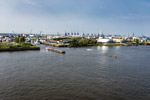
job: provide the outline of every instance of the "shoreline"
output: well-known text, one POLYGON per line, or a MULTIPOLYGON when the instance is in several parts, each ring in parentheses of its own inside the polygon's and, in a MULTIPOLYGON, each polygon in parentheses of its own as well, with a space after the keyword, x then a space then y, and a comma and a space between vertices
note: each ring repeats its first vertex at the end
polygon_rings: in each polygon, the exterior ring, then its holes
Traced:
POLYGON ((40 47, 36 47, 32 48, 8 48, 0 49, 0 52, 5 52, 18 51, 22 51, 35 50, 40 50, 40 47))
MULTIPOLYGON (((138 43, 140 44, 132 43, 104 43, 100 45, 94 45, 80 46, 75 46, 78 47, 84 47, 97 46, 135 46, 146 45, 150 45, 150 43, 138 43)), ((43 43, 41 44, 55 47, 68 47, 73 48, 74 46, 65 45, 56 43, 43 43)))

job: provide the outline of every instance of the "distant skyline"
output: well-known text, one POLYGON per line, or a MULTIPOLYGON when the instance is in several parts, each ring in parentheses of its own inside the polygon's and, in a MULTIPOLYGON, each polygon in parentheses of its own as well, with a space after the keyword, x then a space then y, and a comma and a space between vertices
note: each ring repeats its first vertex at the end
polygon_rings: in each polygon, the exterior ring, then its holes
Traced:
POLYGON ((118 34, 122 35, 126 34, 126 35, 135 33, 135 35, 141 35, 141 34, 145 35, 150 36, 150 12, 149 14, 150 8, 150 0, 1 0, 0 3, 0 33, 6 32, 7 33, 13 32, 18 33, 30 33, 32 29, 33 34, 34 33, 38 33, 42 30, 44 34, 48 34, 52 33, 53 34, 58 32, 62 33, 66 32, 77 31, 81 33, 85 32, 86 33, 97 33, 103 31, 105 35, 106 34, 118 34))

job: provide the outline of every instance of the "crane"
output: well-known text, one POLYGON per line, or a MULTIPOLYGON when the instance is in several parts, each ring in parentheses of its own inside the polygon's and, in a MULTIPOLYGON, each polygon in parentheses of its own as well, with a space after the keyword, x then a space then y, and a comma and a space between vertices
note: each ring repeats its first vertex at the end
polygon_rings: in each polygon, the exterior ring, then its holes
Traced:
POLYGON ((40 38, 42 31, 40 31, 40 33, 36 35, 37 39, 35 43, 36 44, 40 44, 40 38))
POLYGON ((37 36, 38 41, 41 35, 42 31, 40 31, 40 32, 37 36))

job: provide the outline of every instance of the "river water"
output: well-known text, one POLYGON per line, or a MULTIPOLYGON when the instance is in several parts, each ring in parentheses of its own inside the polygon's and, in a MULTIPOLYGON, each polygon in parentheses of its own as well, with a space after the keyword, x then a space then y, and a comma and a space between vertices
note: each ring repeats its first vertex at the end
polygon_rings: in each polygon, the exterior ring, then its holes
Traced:
POLYGON ((140 46, 122 47, 118 46, 114 47, 105 47, 107 46, 99 47, 73 48, 59 48, 66 51, 66 54, 60 54, 53 52, 44 50, 46 46, 41 45, 41 51, 31 51, 9 52, 0 52, 0 100, 150 100, 150 46, 140 46), (93 49, 93 51, 87 51, 87 49, 93 49), (117 56, 117 58, 110 57, 112 56, 117 56))

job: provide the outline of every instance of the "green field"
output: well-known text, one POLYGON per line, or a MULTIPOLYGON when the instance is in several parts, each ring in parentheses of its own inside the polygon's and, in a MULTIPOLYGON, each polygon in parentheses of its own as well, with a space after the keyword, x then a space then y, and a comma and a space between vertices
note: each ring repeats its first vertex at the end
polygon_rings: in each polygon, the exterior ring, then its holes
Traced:
POLYGON ((33 44, 27 43, 22 43, 24 42, 20 43, 19 43, 15 45, 16 44, 0 44, 0 49, 4 49, 15 48, 36 48, 36 46, 31 45, 33 44))

